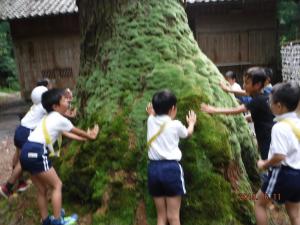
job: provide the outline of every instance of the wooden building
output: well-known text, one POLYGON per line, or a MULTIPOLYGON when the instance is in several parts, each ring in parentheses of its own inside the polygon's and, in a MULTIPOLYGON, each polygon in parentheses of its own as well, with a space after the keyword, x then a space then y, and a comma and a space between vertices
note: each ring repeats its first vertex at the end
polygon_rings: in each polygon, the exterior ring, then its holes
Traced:
POLYGON ((80 53, 80 42, 79 27, 78 8, 75 0, 0 0, 0 20, 9 20, 14 47, 15 56, 18 70, 22 96, 28 98, 31 91, 35 85, 36 81, 42 78, 47 78, 51 79, 56 87, 74 87, 79 71, 80 53))
MULTIPOLYGON (((59 87, 74 87, 79 71, 80 55, 80 37, 79 32, 78 9, 76 5, 76 0, 0 0, 0 19, 9 21, 11 29, 20 81, 22 95, 27 97, 37 80, 46 77, 51 79, 59 87)), ((277 72, 277 58, 279 54, 276 13, 276 0, 184 0, 188 3, 186 9, 190 25, 202 51, 217 65, 221 72, 233 70, 241 75, 244 70, 253 65, 268 66, 277 72)))
POLYGON ((276 14, 276 0, 187 0, 187 5, 186 9, 190 24, 200 48, 218 67, 223 74, 228 70, 235 70, 239 75, 238 79, 241 84, 241 76, 245 69, 253 65, 271 67, 274 72, 274 80, 275 82, 281 79, 278 69, 279 44, 278 39, 278 26, 276 14))

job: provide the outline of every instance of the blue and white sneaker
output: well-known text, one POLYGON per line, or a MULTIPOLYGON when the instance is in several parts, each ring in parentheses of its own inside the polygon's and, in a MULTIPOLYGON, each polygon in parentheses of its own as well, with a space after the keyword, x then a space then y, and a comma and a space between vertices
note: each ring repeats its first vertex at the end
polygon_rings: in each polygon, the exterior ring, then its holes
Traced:
POLYGON ((70 216, 64 217, 64 219, 65 225, 72 225, 76 224, 78 219, 78 215, 77 214, 73 214, 70 216))
POLYGON ((51 218, 51 225, 74 225, 76 224, 78 219, 78 215, 77 214, 73 214, 70 216, 64 217, 64 218, 62 217, 58 219, 55 219, 52 215, 51 218))
POLYGON ((64 218, 65 216, 65 212, 64 208, 61 208, 61 217, 64 218))

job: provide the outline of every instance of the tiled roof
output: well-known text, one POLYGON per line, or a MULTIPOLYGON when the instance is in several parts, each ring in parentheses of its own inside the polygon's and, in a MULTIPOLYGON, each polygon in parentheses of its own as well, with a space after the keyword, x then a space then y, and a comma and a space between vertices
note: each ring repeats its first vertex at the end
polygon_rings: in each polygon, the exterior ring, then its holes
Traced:
POLYGON ((211 3, 222 2, 233 1, 237 1, 235 0, 187 0, 188 3, 211 3))
POLYGON ((24 18, 53 15, 73 13, 78 12, 78 8, 76 5, 76 0, 0 0, 0 19, 6 20, 7 19, 15 19, 24 18))

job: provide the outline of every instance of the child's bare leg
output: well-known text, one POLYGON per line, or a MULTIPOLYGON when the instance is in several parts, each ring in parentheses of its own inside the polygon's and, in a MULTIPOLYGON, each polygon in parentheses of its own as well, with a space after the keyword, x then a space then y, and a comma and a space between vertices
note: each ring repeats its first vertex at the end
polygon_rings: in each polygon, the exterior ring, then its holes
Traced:
POLYGON ((167 216, 166 205, 166 201, 165 197, 154 197, 155 207, 156 205, 157 217, 157 225, 166 225, 167 221, 167 216))
POLYGON ((20 154, 20 149, 16 147, 16 150, 13 156, 12 163, 12 167, 14 170, 14 168, 17 164, 19 160, 20 154))
POLYGON ((47 192, 47 186, 44 185, 39 179, 36 175, 31 177, 33 183, 36 187, 38 192, 37 195, 37 201, 41 216, 44 221, 48 216, 48 209, 47 192))
POLYGON ((166 198, 167 208, 167 219, 170 225, 180 225, 180 212, 181 200, 181 196, 177 196, 173 197, 168 197, 166 198))
POLYGON ((289 202, 285 204, 286 209, 292 225, 300 225, 300 203, 293 203, 289 202))
POLYGON ((12 173, 7 182, 12 183, 10 184, 15 184, 18 179, 19 179, 22 174, 22 169, 19 159, 12 172, 12 173))
POLYGON ((264 193, 263 193, 260 189, 256 195, 255 208, 255 213, 257 225, 268 225, 268 221, 267 212, 266 210, 267 206, 270 202, 269 198, 266 198, 264 193))
POLYGON ((35 175, 41 183, 46 186, 50 186, 52 189, 52 195, 51 197, 53 209, 53 214, 55 218, 60 218, 62 201, 62 183, 56 172, 54 168, 52 167, 51 169, 45 172, 40 173, 36 175, 35 175))

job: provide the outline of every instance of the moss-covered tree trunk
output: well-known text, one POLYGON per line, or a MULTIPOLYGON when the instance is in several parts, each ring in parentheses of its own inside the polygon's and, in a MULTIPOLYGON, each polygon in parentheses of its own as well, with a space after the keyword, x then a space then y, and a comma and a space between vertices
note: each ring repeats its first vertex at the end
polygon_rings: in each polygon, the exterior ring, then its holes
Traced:
POLYGON ((80 0, 76 2, 79 6, 81 33, 81 70, 77 88, 77 94, 81 114, 79 125, 86 127, 96 122, 101 125, 101 132, 96 141, 80 144, 72 144, 61 166, 60 170, 68 195, 80 202, 94 212, 93 223, 107 225, 155 224, 156 217, 153 203, 147 191, 147 178, 146 119, 145 107, 155 92, 166 87, 171 90, 178 96, 178 118, 183 121, 188 110, 193 109, 199 114, 194 136, 180 145, 183 152, 182 164, 185 171, 187 194, 183 199, 181 215, 182 225, 192 225, 253 224, 253 203, 242 198, 241 194, 251 194, 258 180, 255 162, 257 154, 247 125, 242 116, 211 116, 200 112, 200 103, 204 102, 222 106, 233 106, 237 104, 234 96, 223 93, 218 84, 223 79, 217 68, 200 50, 188 26, 186 14, 180 0, 80 0))

